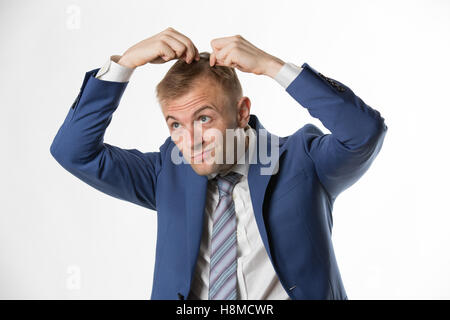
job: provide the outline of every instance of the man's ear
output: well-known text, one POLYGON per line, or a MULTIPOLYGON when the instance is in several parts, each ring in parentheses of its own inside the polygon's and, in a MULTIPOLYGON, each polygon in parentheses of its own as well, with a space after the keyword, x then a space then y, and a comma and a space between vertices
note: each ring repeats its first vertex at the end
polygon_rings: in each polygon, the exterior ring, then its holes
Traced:
POLYGON ((245 96, 242 96, 237 103, 237 123, 239 127, 244 128, 248 123, 250 118, 250 114, 251 102, 249 98, 245 96))

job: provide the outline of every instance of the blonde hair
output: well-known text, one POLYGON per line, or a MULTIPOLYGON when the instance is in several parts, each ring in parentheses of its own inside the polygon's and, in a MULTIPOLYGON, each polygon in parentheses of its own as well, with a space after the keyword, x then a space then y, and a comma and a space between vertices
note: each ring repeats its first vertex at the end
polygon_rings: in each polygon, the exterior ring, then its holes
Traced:
POLYGON ((211 79, 222 88, 226 97, 228 97, 228 102, 231 103, 237 102, 242 95, 242 88, 234 68, 223 66, 214 65, 212 68, 209 64, 210 52, 201 52, 199 61, 194 60, 189 64, 182 59, 178 59, 175 64, 171 67, 163 78, 156 87, 156 96, 161 106, 166 102, 179 98, 189 92, 192 88, 196 80, 203 78, 211 79))

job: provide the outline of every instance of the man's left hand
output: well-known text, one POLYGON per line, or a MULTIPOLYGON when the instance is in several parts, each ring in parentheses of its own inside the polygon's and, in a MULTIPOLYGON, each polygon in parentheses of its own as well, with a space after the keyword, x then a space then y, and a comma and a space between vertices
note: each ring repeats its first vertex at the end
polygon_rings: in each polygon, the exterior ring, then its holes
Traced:
POLYGON ((233 67, 243 72, 253 73, 257 75, 265 75, 274 78, 275 76, 284 64, 282 60, 267 53, 254 46, 240 35, 233 36, 213 39, 211 42, 211 46, 213 51, 210 56, 210 66, 218 65, 223 66, 233 67))

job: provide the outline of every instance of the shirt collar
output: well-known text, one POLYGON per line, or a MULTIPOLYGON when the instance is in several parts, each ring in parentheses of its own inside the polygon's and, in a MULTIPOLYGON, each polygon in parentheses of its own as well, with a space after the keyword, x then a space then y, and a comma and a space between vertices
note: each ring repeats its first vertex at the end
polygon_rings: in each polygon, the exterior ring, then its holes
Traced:
MULTIPOLYGON (((250 163, 247 159, 251 160, 255 156, 256 142, 256 136, 253 128, 251 128, 248 124, 242 129, 237 131, 237 144, 245 143, 245 136, 248 135, 249 141, 248 147, 245 153, 238 160, 236 164, 235 164, 225 172, 220 174, 220 176, 224 176, 231 171, 239 173, 246 177, 247 177, 250 163)), ((218 173, 212 173, 207 175, 208 180, 215 178, 218 173)))

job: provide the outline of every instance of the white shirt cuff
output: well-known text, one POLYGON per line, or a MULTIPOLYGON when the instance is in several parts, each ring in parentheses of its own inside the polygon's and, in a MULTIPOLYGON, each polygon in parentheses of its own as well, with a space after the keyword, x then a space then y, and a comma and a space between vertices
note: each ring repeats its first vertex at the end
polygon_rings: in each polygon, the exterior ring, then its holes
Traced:
POLYGON ((132 74, 135 69, 126 67, 121 65, 117 63, 121 56, 119 55, 113 55, 108 60, 98 72, 96 78, 107 81, 120 82, 128 82, 132 74))
POLYGON ((300 73, 303 69, 303 68, 289 62, 286 62, 282 67, 276 75, 274 79, 282 86, 286 89, 290 84, 300 73))

